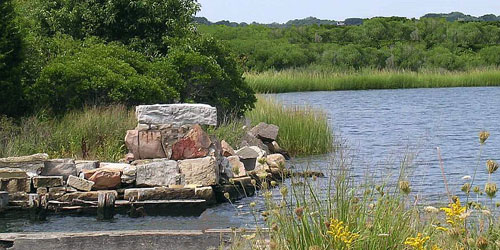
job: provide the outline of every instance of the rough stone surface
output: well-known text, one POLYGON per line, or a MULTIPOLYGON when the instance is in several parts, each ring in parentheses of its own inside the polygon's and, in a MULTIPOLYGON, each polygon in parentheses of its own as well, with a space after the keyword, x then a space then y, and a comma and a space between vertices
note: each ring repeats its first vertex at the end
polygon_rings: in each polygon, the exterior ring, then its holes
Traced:
POLYGON ((266 157, 267 164, 271 167, 275 168, 279 168, 281 164, 284 168, 286 162, 285 157, 281 154, 271 154, 266 157))
POLYGON ((15 178, 4 178, 0 179, 0 191, 6 191, 10 193, 21 192, 30 192, 31 188, 31 178, 27 177, 17 177, 15 178))
POLYGON ((175 127, 169 126, 162 125, 158 126, 158 128, 161 132, 163 147, 164 150, 166 155, 166 158, 171 159, 172 157, 172 148, 175 143, 181 139, 191 130, 191 126, 189 125, 184 125, 180 127, 175 127))
POLYGON ((30 177, 34 176, 39 175, 44 167, 44 161, 48 160, 48 154, 37 154, 26 156, 14 157, 0 158, 0 168, 10 168, 19 169, 25 171, 30 177))
POLYGON ((240 177, 245 176, 247 175, 244 164, 241 162, 238 156, 231 156, 227 158, 229 162, 231 168, 232 174, 233 172, 233 177, 240 177))
POLYGON ((126 184, 130 184, 134 183, 136 179, 137 167, 133 165, 128 165, 130 166, 125 167, 122 173, 121 178, 121 182, 126 184))
POLYGON ((90 191, 95 183, 92 181, 87 180, 73 176, 69 176, 67 182, 68 186, 72 187, 78 190, 85 191, 90 191))
POLYGON ((212 187, 198 187, 196 188, 195 189, 195 198, 199 199, 203 199, 207 201, 207 202, 211 204, 215 204, 216 202, 215 192, 214 191, 212 187))
POLYGON ((158 160, 148 163, 136 166, 136 186, 166 186, 171 185, 180 184, 180 177, 179 170, 177 162, 172 160, 162 159, 163 160, 158 160))
POLYGON ((254 149, 250 147, 244 147, 236 151, 236 155, 241 159, 255 159, 259 157, 259 153, 254 149))
POLYGON ((172 155, 171 159, 176 160, 190 159, 204 157, 208 155, 210 147, 212 143, 207 133, 196 123, 182 139, 173 144, 172 149, 172 155))
POLYGON ((53 187, 48 189, 49 198, 50 200, 54 200, 58 199, 63 196, 66 192, 66 187, 53 187))
POLYGON ((261 122, 250 130, 250 134, 251 133, 259 139, 264 140, 272 141, 276 140, 279 131, 279 127, 275 125, 262 122, 261 122))
POLYGON ((234 173, 233 175, 231 164, 230 166, 229 160, 225 157, 221 157, 219 165, 219 170, 222 178, 223 178, 227 180, 234 177, 234 173))
POLYGON ((235 152, 233 148, 224 140, 222 140, 221 143, 222 151, 222 155, 226 157, 232 156, 235 155, 235 152))
POLYGON ((115 188, 119 186, 121 182, 121 172, 117 170, 107 169, 97 169, 97 171, 87 180, 94 182, 94 184, 92 188, 96 190, 104 190, 111 189, 115 188))
POLYGON ((77 175, 78 175, 84 171, 82 170, 91 170, 95 169, 99 167, 99 161, 94 161, 80 160, 76 160, 75 162, 77 171, 77 175))
POLYGON ((250 146, 250 148, 254 150, 256 153, 257 151, 258 157, 256 158, 263 158, 267 156, 267 155, 266 151, 256 146, 250 146))
POLYGON ((4 191, 0 191, 0 211, 4 208, 6 208, 9 202, 9 197, 8 192, 4 191))
POLYGON ((140 124, 171 124, 175 126, 181 126, 187 124, 217 125, 217 112, 216 108, 205 104, 158 104, 154 105, 141 105, 136 107, 136 113, 137 119, 140 124))
POLYGON ((97 201, 98 199, 98 194, 101 192, 109 192, 113 193, 117 198, 118 194, 115 190, 110 190, 108 191, 97 191, 83 192, 79 192, 67 193, 60 197, 58 200, 64 202, 70 202, 74 200, 74 199, 78 199, 88 201, 97 201))
POLYGON ((165 158, 166 156, 165 152, 162 145, 162 136, 161 131, 155 130, 137 131, 139 130, 128 130, 125 139, 125 143, 130 153, 134 154, 134 159, 144 159, 161 158, 165 158))
POLYGON ((39 195, 43 195, 48 194, 48 188, 44 187, 40 187, 36 189, 36 193, 39 195))
POLYGON ((148 200, 161 200, 184 199, 191 199, 195 198, 195 189, 191 188, 176 188, 158 187, 153 188, 139 188, 125 189, 124 194, 124 199, 127 200, 139 201, 148 200))
POLYGON ((257 138, 249 132, 248 132, 243 136, 242 141, 239 146, 242 148, 246 146, 256 146, 262 149, 268 153, 269 153, 269 149, 261 140, 257 138))
POLYGON ((28 174, 24 171, 20 169, 8 168, 0 168, 0 179, 13 178, 24 178, 28 177, 28 174))
POLYGON ((123 170, 129 166, 131 165, 127 163, 117 163, 101 162, 99 166, 99 169, 104 169, 113 170, 121 172, 123 172, 123 170))
POLYGON ((66 181, 69 175, 78 175, 75 162, 73 159, 54 159, 52 160, 45 161, 43 170, 42 171, 41 175, 46 176, 63 176, 64 180, 66 181))
POLYGON ((183 177, 185 184, 187 185, 191 184, 205 186, 216 185, 219 181, 219 168, 215 157, 203 157, 205 158, 190 159, 179 161, 179 166, 180 172, 183 177))
POLYGON ((63 186, 64 183, 63 178, 62 176, 37 176, 32 178, 34 188, 45 187, 45 188, 54 187, 63 186))

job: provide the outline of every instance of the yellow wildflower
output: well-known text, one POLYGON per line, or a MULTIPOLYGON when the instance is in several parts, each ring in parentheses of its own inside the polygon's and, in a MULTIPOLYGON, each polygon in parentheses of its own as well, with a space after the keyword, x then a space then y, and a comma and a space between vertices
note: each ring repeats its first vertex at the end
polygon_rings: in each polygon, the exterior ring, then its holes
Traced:
POLYGON ((441 248, 437 245, 433 245, 431 249, 432 250, 442 250, 442 248, 441 248))
POLYGON ((344 225, 344 222, 336 219, 331 219, 329 227, 327 234, 331 235, 336 242, 342 242, 349 248, 350 248, 353 242, 359 237, 359 233, 354 233, 350 231, 348 226, 344 225))
POLYGON ((408 237, 404 243, 406 245, 413 247, 413 249, 420 250, 424 250, 424 244, 431 238, 428 236, 422 237, 424 236, 420 233, 418 233, 416 237, 408 237))
POLYGON ((435 229, 439 231, 441 231, 445 232, 449 230, 449 229, 445 227, 437 226, 435 229))
POLYGON ((464 216, 466 209, 466 207, 462 207, 459 198, 456 198, 456 199, 455 203, 450 203, 448 207, 439 208, 446 213, 446 220, 450 225, 454 226, 458 224, 462 224, 466 217, 467 216, 464 216))
POLYGON ((487 140, 490 135, 490 133, 486 131, 480 131, 479 137, 481 145, 482 144, 484 144, 486 140, 487 140))

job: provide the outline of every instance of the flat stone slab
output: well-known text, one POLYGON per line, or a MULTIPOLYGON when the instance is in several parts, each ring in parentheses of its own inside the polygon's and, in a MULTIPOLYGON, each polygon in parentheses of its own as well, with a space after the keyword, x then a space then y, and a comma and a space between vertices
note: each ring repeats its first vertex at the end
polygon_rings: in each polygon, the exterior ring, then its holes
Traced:
POLYGON ((197 198, 195 193, 195 189, 191 188, 173 188, 158 187, 154 188, 136 188, 126 189, 124 192, 124 199, 127 200, 137 201, 152 200, 163 200, 186 199, 192 199, 197 198))
POLYGON ((136 107, 136 116, 139 124, 170 124, 175 126, 179 126, 193 124, 210 125, 217 126, 217 110, 216 108, 206 104, 158 104, 154 105, 140 105, 136 107))
POLYGON ((28 177, 28 174, 24 171, 20 169, 10 168, 0 168, 0 179, 15 178, 24 178, 28 177))
POLYGON ((63 186, 64 181, 62 176, 36 176, 32 178, 34 188, 45 187, 45 188, 54 187, 63 186))
POLYGON ((31 188, 31 178, 27 177, 19 177, 17 178, 1 178, 0 181, 0 191, 6 191, 10 193, 21 192, 30 192, 31 188))
POLYGON ((39 153, 41 154, 37 154, 26 156, 14 157, 0 158, 0 168, 13 168, 22 170, 26 172, 31 177, 39 175, 44 167, 44 162, 48 160, 48 155, 43 153, 39 153))
POLYGON ((90 191, 92 188, 94 184, 94 182, 73 176, 69 176, 68 179, 67 184, 72 187, 78 190, 85 191, 90 191))
POLYGON ((99 191, 83 192, 79 192, 67 193, 58 199, 58 201, 69 202, 73 201, 75 199, 83 200, 88 201, 97 201, 98 199, 98 194, 101 192, 112 192, 117 198, 118 194, 115 190, 111 190, 109 191, 99 191))
POLYGON ((63 176, 64 180, 67 180, 68 176, 73 175, 77 176, 77 170, 75 162, 73 159, 53 159, 51 160, 45 161, 44 167, 42 171, 41 175, 46 176, 63 176))

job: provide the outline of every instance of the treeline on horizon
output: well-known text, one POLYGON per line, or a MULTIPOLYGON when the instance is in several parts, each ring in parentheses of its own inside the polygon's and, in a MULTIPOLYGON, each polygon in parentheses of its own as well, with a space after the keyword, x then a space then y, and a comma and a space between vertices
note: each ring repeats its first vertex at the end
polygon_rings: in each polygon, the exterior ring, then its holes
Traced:
POLYGON ((487 21, 462 21, 450 22, 444 17, 436 17, 435 13, 419 19, 409 19, 401 17, 380 17, 363 20, 363 24, 342 26, 334 25, 296 25, 284 28, 256 24, 243 26, 232 27, 224 25, 214 25, 198 24, 197 29, 202 33, 209 34, 220 40, 224 40, 239 59, 246 71, 254 71, 279 70, 302 67, 309 67, 339 71, 349 71, 369 68, 379 70, 409 70, 414 71, 431 70, 462 71, 480 68, 497 68, 500 64, 500 21, 489 21, 494 15, 489 19, 483 16, 487 21))

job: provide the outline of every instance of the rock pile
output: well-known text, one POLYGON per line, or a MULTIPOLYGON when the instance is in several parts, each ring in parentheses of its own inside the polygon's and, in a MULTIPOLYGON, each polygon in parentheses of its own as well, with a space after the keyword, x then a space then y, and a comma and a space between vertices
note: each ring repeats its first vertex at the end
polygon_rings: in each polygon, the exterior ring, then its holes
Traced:
POLYGON ((284 168, 287 155, 285 151, 280 149, 276 142, 279 129, 276 125, 260 123, 249 131, 239 149, 235 150, 225 141, 220 142, 206 133, 200 125, 217 125, 217 110, 209 105, 197 104, 173 104, 171 105, 143 105, 136 108, 138 124, 134 130, 128 130, 124 140, 129 152, 123 163, 113 163, 94 161, 82 161, 70 159, 51 159, 45 154, 0 159, 0 191, 8 191, 9 204, 14 205, 27 206, 29 193, 48 195, 48 199, 59 202, 80 203, 87 201, 96 201, 100 190, 112 190, 118 199, 124 199, 130 201, 185 199, 200 199, 213 204, 220 195, 215 192, 225 192, 235 186, 235 182, 250 185, 251 176, 271 176, 284 168))

